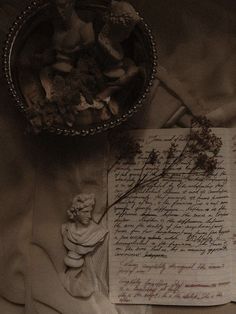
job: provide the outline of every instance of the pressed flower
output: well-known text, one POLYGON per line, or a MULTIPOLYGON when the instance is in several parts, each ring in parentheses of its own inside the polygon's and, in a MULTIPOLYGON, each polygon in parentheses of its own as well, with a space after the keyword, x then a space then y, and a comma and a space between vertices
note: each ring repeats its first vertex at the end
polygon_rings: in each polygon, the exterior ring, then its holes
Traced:
POLYGON ((170 147, 167 153, 167 159, 170 159, 174 157, 177 150, 178 145, 175 143, 171 143, 170 147))
POLYGON ((146 163, 148 164, 155 165, 158 161, 158 156, 157 152, 153 149, 150 153, 149 155, 146 163))
MULTIPOLYGON (((204 174, 208 176, 213 174, 213 172, 217 169, 218 155, 222 146, 222 140, 212 132, 210 121, 204 117, 198 117, 192 121, 192 122, 189 134, 186 138, 186 143, 180 152, 178 146, 175 142, 171 144, 168 150, 167 149, 166 159, 163 163, 162 170, 159 162, 157 167, 152 167, 152 169, 148 169, 146 165, 150 164, 154 166, 158 163, 158 154, 153 148, 147 156, 140 170, 137 181, 112 204, 106 210, 100 220, 101 221, 107 212, 116 204, 128 197, 139 189, 156 183, 165 177, 174 166, 180 165, 183 160, 188 159, 193 161, 193 168, 189 170, 189 175, 194 170, 202 170, 204 174)), ((112 132, 110 135, 111 146, 115 147, 119 153, 119 159, 125 159, 128 157, 134 158, 137 153, 141 153, 141 147, 130 137, 132 136, 122 133, 116 133, 116 136, 111 136, 112 132)), ((111 171, 116 163, 108 170, 111 171)))

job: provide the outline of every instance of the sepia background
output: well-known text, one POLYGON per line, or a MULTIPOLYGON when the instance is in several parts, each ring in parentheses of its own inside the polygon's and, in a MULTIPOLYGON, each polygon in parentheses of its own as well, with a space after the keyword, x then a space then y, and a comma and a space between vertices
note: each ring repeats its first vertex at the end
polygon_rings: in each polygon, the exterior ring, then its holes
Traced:
MULTIPOLYGON (((92 313, 86 301, 78 303, 61 289, 58 275, 62 269, 64 249, 60 238, 59 227, 65 220, 65 211, 72 196, 79 191, 95 192, 99 196, 97 201, 98 207, 95 215, 99 216, 104 208, 106 200, 105 159, 106 159, 105 134, 89 139, 69 139, 50 136, 31 136, 24 131, 24 125, 22 117, 15 108, 1 73, 0 96, 0 249, 0 312, 4 314, 53 314, 57 313, 68 314, 92 313)), ((147 103, 140 112, 129 122, 130 127, 149 128, 157 128, 167 126, 187 126, 192 115, 203 114, 211 117, 216 126, 236 127, 236 0, 133 0, 132 3, 152 28, 157 44, 159 64, 157 78, 147 103), (170 122, 177 112, 177 118, 170 122), (179 112, 183 105, 185 109, 179 112)), ((2 48, 8 28, 25 6, 26 0, 0 0, 0 39, 2 48)), ((152 314, 203 313, 234 313, 236 308, 234 303, 222 306, 212 307, 174 307, 157 306, 152 308, 152 314)), ((138 313, 138 309, 120 308, 120 313, 138 313)), ((99 270, 102 276, 105 271, 101 266, 99 270)))

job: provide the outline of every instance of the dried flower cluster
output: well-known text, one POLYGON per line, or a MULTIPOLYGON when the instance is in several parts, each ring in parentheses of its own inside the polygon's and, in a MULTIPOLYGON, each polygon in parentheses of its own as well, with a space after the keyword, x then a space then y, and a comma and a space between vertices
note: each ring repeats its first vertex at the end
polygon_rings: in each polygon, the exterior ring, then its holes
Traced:
MULTIPOLYGON (((217 169, 218 155, 222 146, 222 142, 220 138, 215 135, 212 131, 210 121, 204 117, 197 117, 192 122, 189 134, 186 138, 186 144, 181 150, 176 143, 172 143, 166 153, 166 159, 162 168, 160 170, 159 153, 153 149, 148 154, 142 168, 141 168, 139 177, 133 186, 116 200, 114 203, 109 206, 100 220, 100 222, 109 209, 142 187, 153 184, 157 182, 168 174, 171 169, 182 162, 185 158, 193 161, 193 169, 189 169, 189 173, 200 171, 205 175, 210 175, 217 169), (148 164, 153 166, 149 173, 145 173, 146 167, 148 164)), ((113 146, 117 147, 120 155, 118 160, 123 159, 127 161, 134 161, 135 156, 142 152, 139 144, 134 141, 131 136, 119 133, 118 137, 113 138, 113 146)))
MULTIPOLYGON (((51 78, 51 95, 50 100, 46 99, 42 102, 43 106, 35 104, 33 108, 32 113, 29 117, 36 133, 44 126, 48 127, 61 125, 65 125, 69 127, 74 127, 77 123, 78 117, 83 109, 83 103, 90 105, 94 105, 95 94, 96 95, 104 84, 104 76, 96 61, 90 52, 84 52, 80 59, 79 59, 75 68, 71 72, 66 75, 57 74, 51 78)), ((99 110, 104 107, 105 103, 101 102, 99 110)))
POLYGON ((92 5, 85 18, 80 12, 80 4, 76 5, 75 1, 60 3, 56 1, 54 7, 53 32, 52 44, 43 50, 38 49, 29 66, 38 73, 43 94, 40 104, 35 104, 30 98, 30 110, 28 117, 35 132, 52 127, 63 127, 75 129, 84 126, 88 126, 107 121, 117 116, 123 111, 127 110, 125 100, 129 97, 135 100, 139 94, 139 84, 144 84, 144 77, 146 73, 143 62, 136 58, 133 40, 130 35, 135 30, 135 26, 141 19, 131 4, 124 1, 104 1, 104 10, 93 11, 92 5), (94 12, 97 12, 97 18, 100 22, 96 23, 93 17, 94 12), (127 39, 131 40, 130 44, 125 43, 127 39), (124 97, 120 97, 121 92, 124 97))
POLYGON ((203 170, 208 175, 212 174, 216 168, 217 164, 217 158, 216 158, 219 153, 222 146, 222 142, 220 138, 215 135, 212 131, 210 121, 203 117, 199 117, 192 121, 192 125, 189 136, 188 145, 188 149, 190 157, 194 160, 195 165, 194 166, 195 169, 199 169, 203 170))
POLYGON ((150 153, 147 159, 146 165, 147 164, 154 165, 158 162, 158 153, 153 149, 150 153))

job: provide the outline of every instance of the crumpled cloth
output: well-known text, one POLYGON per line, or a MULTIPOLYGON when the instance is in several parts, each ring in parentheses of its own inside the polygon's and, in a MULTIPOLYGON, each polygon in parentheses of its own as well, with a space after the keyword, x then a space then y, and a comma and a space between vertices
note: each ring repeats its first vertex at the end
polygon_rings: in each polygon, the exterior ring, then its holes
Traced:
POLYGON ((71 295, 75 297, 82 297, 87 298, 93 294, 95 290, 99 291, 99 285, 98 280, 96 276, 96 268, 93 262, 93 253, 98 249, 99 245, 103 245, 106 235, 107 237, 108 230, 97 224, 91 221, 89 226, 83 227, 83 226, 79 229, 76 228, 76 223, 68 222, 62 225, 62 235, 64 246, 70 251, 77 253, 82 259, 83 263, 80 267, 65 269, 64 273, 61 274, 61 278, 64 286, 71 295))
MULTIPOLYGON (((107 150, 105 136, 100 135, 90 139, 73 139, 50 136, 32 136, 25 134, 22 116, 15 110, 13 102, 8 96, 5 84, 1 78, 0 91, 1 95, 0 110, 0 174, 0 312, 4 314, 109 314, 126 314, 168 313, 182 313, 184 309, 172 307, 112 306, 107 300, 107 256, 106 243, 100 247, 93 258, 98 280, 97 291, 90 300, 85 300, 72 297, 63 286, 60 275, 64 268, 63 260, 65 252, 60 233, 60 227, 66 220, 66 210, 73 195, 79 192, 96 193, 97 203, 94 219, 98 219, 106 206, 106 164, 107 150)), ((183 104, 194 114, 208 114, 218 118, 224 108, 233 109, 236 97, 236 38, 235 1, 213 0, 200 1, 194 0, 158 0, 133 0, 132 3, 136 6, 152 27, 158 43, 159 62, 167 72, 159 73, 147 102, 141 111, 128 123, 131 128, 160 128, 183 104)), ((0 38, 2 42, 9 26, 25 3, 21 0, 2 0, 0 6, 0 38)), ((202 309, 198 311, 217 313, 220 308, 202 309)), ((230 127, 235 124, 235 115, 231 114, 230 127)), ((229 122, 224 116, 224 125, 229 122)), ((221 118, 216 124, 222 125, 221 118)), ((232 308, 229 304, 224 309, 232 308)))

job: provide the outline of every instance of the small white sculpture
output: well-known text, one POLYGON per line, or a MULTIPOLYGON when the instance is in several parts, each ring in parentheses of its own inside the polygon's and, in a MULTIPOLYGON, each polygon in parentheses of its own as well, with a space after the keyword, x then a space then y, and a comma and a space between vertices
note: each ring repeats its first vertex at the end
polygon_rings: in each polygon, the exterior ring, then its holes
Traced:
POLYGON ((124 57, 124 52, 122 46, 122 42, 128 38, 133 30, 136 24, 140 21, 140 17, 135 10, 132 5, 127 2, 123 1, 112 1, 111 10, 110 14, 107 16, 105 25, 100 33, 98 38, 100 44, 103 48, 113 60, 113 61, 117 62, 121 61, 124 57))
POLYGON ((94 42, 95 36, 92 21, 87 22, 83 21, 78 15, 75 9, 75 0, 54 0, 55 7, 61 19, 61 25, 54 25, 54 34, 53 39, 54 45, 57 55, 57 60, 53 67, 59 71, 69 73, 73 68, 76 56, 81 49, 89 45, 94 42))
POLYGON ((92 214, 95 204, 95 196, 92 194, 79 194, 73 199, 72 206, 67 212, 70 221, 62 225, 62 235, 64 244, 68 251, 68 252, 64 260, 65 265, 67 266, 67 270, 65 274, 65 285, 68 291, 74 296, 88 297, 94 292, 95 280, 95 275, 90 262, 89 257, 104 240, 108 232, 108 231, 99 225, 92 221, 92 214))

